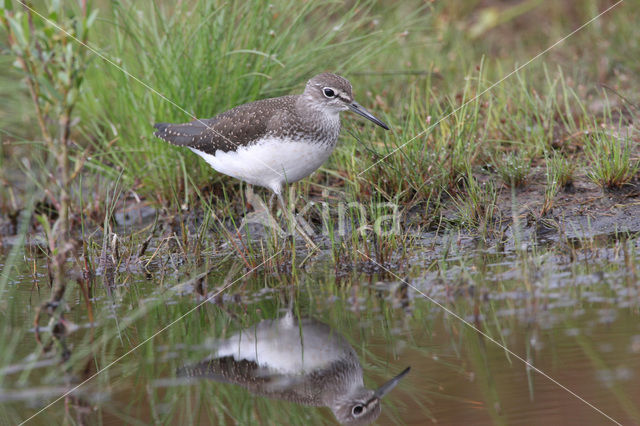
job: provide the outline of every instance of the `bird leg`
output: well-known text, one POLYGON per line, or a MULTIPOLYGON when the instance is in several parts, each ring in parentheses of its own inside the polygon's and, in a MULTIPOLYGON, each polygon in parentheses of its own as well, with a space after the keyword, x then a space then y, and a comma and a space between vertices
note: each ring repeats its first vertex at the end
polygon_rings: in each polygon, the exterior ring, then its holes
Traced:
POLYGON ((274 212, 273 211, 273 205, 274 199, 276 195, 275 193, 272 193, 269 199, 268 204, 268 208, 270 213, 274 212))
POLYGON ((266 206, 262 199, 253 192, 251 185, 247 185, 246 195, 247 201, 253 208, 253 212, 249 212, 243 217, 240 229, 249 224, 261 224, 265 229, 271 229, 276 234, 280 236, 285 234, 272 214, 273 212, 271 206, 266 206))
POLYGON ((276 193, 282 210, 290 225, 289 227, 291 230, 291 224, 295 229, 303 238, 307 244, 307 246, 315 250, 319 249, 318 248, 311 238, 299 224, 295 215, 294 209, 293 207, 291 212, 287 207, 281 194, 282 193, 276 193))

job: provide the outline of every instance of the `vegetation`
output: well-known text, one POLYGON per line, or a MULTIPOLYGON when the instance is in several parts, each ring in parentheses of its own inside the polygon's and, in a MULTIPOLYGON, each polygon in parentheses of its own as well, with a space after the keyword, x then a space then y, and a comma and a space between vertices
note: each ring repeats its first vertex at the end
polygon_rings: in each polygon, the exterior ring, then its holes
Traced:
MULTIPOLYGON (((353 117, 344 116, 346 130, 339 148, 322 170, 297 187, 299 196, 308 201, 327 188, 348 202, 370 203, 374 193, 406 210, 421 205, 429 211, 425 226, 435 227, 441 222, 449 194, 457 194, 470 169, 476 177, 489 167, 508 186, 525 187, 532 162, 539 164, 574 146, 578 149, 562 156, 581 157, 579 138, 585 132, 596 135, 593 143, 583 145, 592 170, 584 172, 596 181, 604 174, 621 173, 625 183, 633 178, 630 146, 610 155, 616 164, 607 167, 595 161, 603 147, 601 126, 625 126, 631 100, 616 95, 625 106, 614 123, 609 105, 599 114, 590 111, 608 101, 590 80, 601 77, 567 67, 550 70, 544 61, 530 65, 494 87, 493 83, 551 39, 532 26, 523 40, 536 46, 513 46, 517 55, 497 55, 489 61, 482 54, 501 31, 507 33, 525 11, 487 7, 484 20, 459 33, 438 25, 444 18, 454 20, 467 15, 468 7, 438 4, 394 6, 368 1, 351 4, 282 2, 269 4, 260 1, 229 4, 203 1, 175 6, 163 3, 133 4, 116 2, 88 18, 96 34, 93 53, 61 39, 74 52, 74 89, 69 100, 79 116, 72 144, 61 144, 78 177, 83 166, 85 185, 92 185, 87 194, 101 192, 94 201, 104 201, 103 181, 119 179, 138 196, 172 214, 209 205, 220 219, 244 213, 237 182, 217 174, 190 152, 168 146, 152 136, 151 124, 156 121, 186 121, 195 116, 205 117, 253 99, 298 91, 308 77, 327 67, 352 79, 358 100, 392 124, 390 133, 366 126, 353 117), (430 47, 428 56, 413 47, 435 40, 445 41, 430 47), (381 66, 393 62, 411 71, 390 73, 381 66), (473 49, 468 41, 485 35, 483 44, 473 49), (98 44, 101 34, 109 34, 107 45, 98 44), (85 73, 84 55, 92 56, 85 73), (312 20, 315 31, 307 29, 312 20)), ((572 36, 572 47, 587 44, 595 38, 610 36, 606 27, 598 26, 572 36)), ((74 18, 88 12, 82 1, 76 6, 71 2, 51 16, 74 18)), ((625 68, 604 84, 612 88, 630 74, 634 64, 620 59, 625 68)), ((569 3, 563 10, 580 22, 582 10, 569 3)), ((14 136, 3 156, 19 150, 22 139, 14 136)), ((597 62, 599 44, 581 60, 597 62)), ((47 26, 49 37, 62 32, 38 18, 36 24, 47 26)), ((27 172, 40 182, 45 179, 31 168, 27 172)), ((621 186, 614 176, 604 186, 621 186)), ((83 200, 71 199, 75 212, 83 200)), ((635 30, 620 22, 621 32, 635 30)), ((99 220, 99 206, 90 206, 99 220)), ((594 0, 586 10, 598 10, 594 0)), ((25 18, 30 14, 23 7, 20 12, 25 18)), ((540 13, 535 7, 525 13, 540 13)), ((86 39, 88 31, 77 33, 86 39)))
POLYGON ((591 168, 588 173, 588 177, 600 186, 611 189, 620 188, 628 183, 637 176, 639 165, 638 160, 631 159, 631 139, 627 136, 618 136, 612 133, 614 130, 605 130, 599 129, 591 136, 585 146, 585 151, 591 163, 591 168))
MULTIPOLYGON (((79 13, 67 13, 60 2, 52 2, 45 15, 33 11, 29 4, 22 7, 8 2, 0 12, 0 22, 5 28, 9 48, 16 59, 14 64, 21 72, 32 103, 34 114, 46 151, 44 157, 35 157, 37 171, 29 170, 34 183, 44 194, 44 202, 48 206, 47 211, 36 215, 36 219, 41 226, 47 243, 43 248, 48 257, 52 287, 51 298, 39 307, 34 320, 37 334, 41 313, 54 314, 62 302, 68 280, 67 259, 75 247, 70 227, 71 191, 87 157, 81 155, 72 157, 70 147, 72 143, 71 136, 75 110, 85 73, 88 52, 82 45, 87 43, 89 31, 98 12, 89 10, 85 0, 81 5, 79 13), (53 168, 55 172, 42 172, 53 168)), ((45 349, 54 342, 49 342, 44 345, 45 349)), ((30 216, 30 205, 26 210, 30 216)))
POLYGON ((637 391, 615 368, 621 360, 637 371, 637 235, 621 222, 638 214, 638 111, 640 87, 639 0, 627 0, 556 46, 548 48, 614 3, 607 0, 565 1, 522 0, 513 4, 497 1, 275 1, 115 2, 6 0, 0 10, 0 255, 0 423, 18 423, 84 380, 89 382, 51 407, 53 419, 84 424, 97 411, 101 421, 175 423, 225 422, 258 423, 268 416, 284 423, 322 423, 327 413, 273 402, 208 382, 193 387, 171 382, 183 361, 205 358, 213 340, 293 308, 298 315, 316 317, 346 336, 364 367, 366 384, 380 383, 409 364, 422 373, 383 410, 384 421, 396 421, 408 412, 438 421, 438 406, 452 394, 451 376, 470 384, 471 392, 455 394, 455 406, 472 406, 496 424, 517 422, 517 415, 505 408, 513 399, 535 411, 545 404, 533 397, 548 392, 536 374, 505 351, 450 314, 456 314, 544 370, 572 372, 574 391, 590 385, 599 396, 603 371, 613 371, 604 405, 626 423, 638 422, 637 391), (344 74, 353 84, 356 99, 391 126, 386 132, 345 111, 341 140, 329 160, 312 176, 288 188, 287 199, 309 227, 320 250, 310 250, 292 236, 283 214, 268 209, 269 193, 216 173, 190 151, 174 148, 152 136, 152 123, 208 117, 247 101, 301 91, 308 78, 323 70, 344 74), (509 386, 524 379, 530 387, 523 398, 509 386), (549 231, 554 236, 551 247, 536 244, 549 231), (614 321, 618 335, 607 332, 614 321))
POLYGON ((509 153, 505 155, 494 165, 503 181, 506 185, 514 187, 521 187, 525 185, 530 168, 530 160, 526 153, 509 153))

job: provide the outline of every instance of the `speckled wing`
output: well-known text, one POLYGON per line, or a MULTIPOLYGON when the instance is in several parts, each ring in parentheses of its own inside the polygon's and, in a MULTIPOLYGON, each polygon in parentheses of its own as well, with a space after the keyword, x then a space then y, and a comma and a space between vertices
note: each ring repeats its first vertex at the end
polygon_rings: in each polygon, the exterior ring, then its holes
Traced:
POLYGON ((225 383, 245 385, 249 384, 264 383, 268 381, 269 377, 260 377, 260 368, 255 362, 244 360, 237 361, 230 357, 221 357, 207 360, 191 365, 184 366, 178 369, 176 374, 178 377, 205 378, 225 383))
POLYGON ((267 132, 270 119, 275 112, 285 110, 291 105, 290 95, 285 97, 266 99, 238 106, 209 119, 195 120, 184 124, 161 123, 155 124, 156 131, 154 135, 174 145, 192 148, 214 156, 219 149, 224 152, 235 151, 238 147, 249 145, 261 137, 267 132))
POLYGON ((242 359, 237 361, 232 357, 223 357, 203 361, 197 364, 185 366, 178 369, 176 373, 177 377, 200 379, 209 379, 218 382, 238 385, 243 387, 255 394, 272 398, 282 399, 301 404, 313 406, 323 405, 316 395, 322 390, 312 385, 305 375, 283 375, 259 366, 255 362, 242 359))

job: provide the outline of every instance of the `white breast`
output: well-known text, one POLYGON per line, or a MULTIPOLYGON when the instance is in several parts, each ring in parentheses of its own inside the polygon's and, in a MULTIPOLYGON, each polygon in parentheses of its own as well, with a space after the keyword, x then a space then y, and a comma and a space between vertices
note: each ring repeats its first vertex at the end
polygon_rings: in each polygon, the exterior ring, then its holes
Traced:
POLYGON ((302 332, 297 323, 292 326, 286 325, 281 319, 272 323, 266 322, 237 334, 226 340, 219 343, 216 353, 216 357, 232 356, 236 361, 245 360, 256 362, 260 366, 275 372, 287 374, 299 374, 325 368, 335 362, 350 356, 350 347, 344 343, 342 337, 332 332, 328 327, 312 325, 303 327, 302 332))
POLYGON ((279 194, 283 184, 295 182, 308 176, 320 167, 327 159, 333 150, 335 145, 313 142, 309 143, 298 141, 294 142, 275 138, 267 138, 249 146, 241 146, 235 151, 223 152, 219 150, 214 155, 208 154, 193 148, 189 148, 203 158, 217 171, 252 184, 267 187, 279 194))

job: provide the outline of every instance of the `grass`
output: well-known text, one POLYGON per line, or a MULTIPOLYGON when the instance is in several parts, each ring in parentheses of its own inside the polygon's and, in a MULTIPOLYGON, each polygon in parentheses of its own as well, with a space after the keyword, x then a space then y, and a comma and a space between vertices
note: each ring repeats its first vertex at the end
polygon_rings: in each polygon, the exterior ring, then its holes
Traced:
POLYGON ((497 162, 494 165, 502 181, 508 186, 517 188, 522 187, 525 185, 530 169, 531 161, 527 154, 522 152, 516 153, 507 153, 497 162))
POLYGON ((637 160, 631 158, 631 138, 627 135, 616 135, 613 129, 600 129, 590 136, 585 145, 585 151, 591 163, 591 169, 588 173, 588 177, 599 186, 609 189, 618 189, 630 183, 636 176, 640 165, 637 160))
MULTIPOLYGON (((468 6, 433 4, 420 8, 407 4, 391 8, 371 0, 348 6, 321 2, 306 5, 296 2, 227 4, 203 1, 173 6, 159 2, 141 6, 118 3, 101 10, 94 31, 112 34, 102 50, 104 54, 187 111, 182 111, 110 64, 94 56, 83 83, 78 110, 82 117, 75 130, 80 146, 89 145, 86 173, 121 179, 139 196, 174 213, 208 202, 221 218, 237 215, 245 210, 236 201, 240 186, 234 181, 215 173, 194 155, 160 142, 151 136, 151 124, 156 121, 189 121, 189 113, 203 118, 252 99, 298 91, 307 77, 331 64, 331 69, 349 76, 355 86, 357 99, 391 124, 392 131, 384 132, 345 115, 345 132, 339 147, 321 171, 296 186, 305 200, 327 188, 350 202, 371 203, 374 193, 404 209, 427 209, 424 226, 436 227, 442 220, 443 207, 469 167, 493 166, 497 177, 508 186, 525 186, 531 162, 542 162, 558 144, 607 120, 607 116, 597 117, 588 111, 588 90, 582 87, 592 76, 584 70, 566 66, 551 70, 545 62, 533 64, 484 94, 495 80, 508 73, 519 59, 531 56, 533 47, 506 42, 516 53, 507 56, 504 49, 489 59, 481 53, 492 46, 496 34, 519 22, 521 15, 536 16, 542 11, 534 1, 523 10, 480 9, 497 20, 456 32, 440 24, 442 19, 463 20, 468 6), (383 64, 390 60, 420 72, 385 74, 383 64), (418 46, 429 45, 429 56, 420 53, 418 46), (314 22, 315 31, 308 31, 308 22, 314 22), (473 48, 470 39, 481 41, 473 48), (242 18, 241 34, 236 30, 242 18), (154 55, 138 55, 141 50, 154 55)), ((575 46, 592 43, 593 37, 609 36, 609 27, 597 27, 573 37, 575 46)), ((543 46, 552 36, 528 26, 526 42, 543 46)), ((555 10, 578 20, 583 12, 569 5, 555 10)), ((83 157, 83 150, 77 146, 71 157, 83 157)), ((589 2, 586 10, 597 10, 596 2, 589 2)), ((620 22, 622 30, 631 32, 635 29, 620 22)), ((600 55, 587 56, 585 60, 595 61, 600 55)), ((625 73, 633 64, 625 61, 625 73)), ((551 34, 562 32, 560 24, 551 34)), ((599 169, 588 176, 604 173, 599 169)))
MULTIPOLYGON (((452 401, 447 385, 452 377, 461 379, 477 400, 491 407, 487 413, 474 407, 471 411, 501 419, 517 416, 511 409, 522 400, 512 385, 511 373, 526 381, 525 369, 499 349, 462 325, 392 279, 393 285, 380 286, 380 280, 388 280, 383 271, 350 273, 339 279, 331 269, 317 268, 313 274, 289 275, 265 269, 235 283, 220 302, 196 311, 139 349, 138 356, 127 357, 102 375, 85 390, 84 397, 91 400, 93 391, 109 387, 114 402, 100 404, 96 415, 106 418, 139 419, 152 409, 155 421, 189 423, 231 418, 240 423, 260 421, 265 416, 283 422, 323 422, 328 414, 324 409, 309 409, 256 397, 241 388, 205 381, 190 385, 164 384, 182 364, 209 355, 203 344, 214 337, 227 336, 258 321, 280 315, 292 296, 301 315, 312 315, 346 336, 361 360, 367 385, 379 384, 410 362, 414 372, 383 408, 384 419, 400 418, 410 412, 438 419, 441 404, 465 411, 467 406, 459 400, 452 401)), ((486 332, 513 349, 534 343, 529 357, 546 372, 565 371, 569 366, 593 363, 599 369, 611 359, 589 346, 581 335, 569 340, 562 330, 585 327, 600 337, 599 344, 615 342, 628 346, 628 336, 634 334, 636 320, 614 326, 627 328, 626 333, 611 335, 609 326, 601 330, 595 317, 610 303, 631 302, 634 294, 617 295, 616 288, 626 289, 626 264, 607 263, 615 257, 615 245, 606 257, 595 253, 559 267, 546 261, 555 251, 525 252, 514 261, 496 253, 481 252, 472 255, 453 252, 425 276, 435 298, 465 318, 471 318, 486 332), (598 266, 606 269, 607 285, 592 281, 581 290, 598 297, 582 306, 582 316, 562 304, 575 298, 575 282, 587 280, 598 266), (522 293, 524 275, 537 277, 527 295, 522 293), (588 259, 602 259, 602 267, 588 259), (584 354, 575 350, 585 346, 584 354)), ((207 259, 208 264, 197 266, 184 262, 179 270, 162 283, 163 290, 157 293, 158 283, 138 273, 120 273, 113 295, 93 300, 95 332, 83 328, 66 337, 74 348, 72 359, 65 364, 66 378, 81 378, 87 361, 100 369, 157 331, 159 324, 167 324, 195 306, 201 299, 197 289, 188 283, 195 272, 210 271, 202 285, 210 293, 244 274, 241 259, 234 258, 225 260, 207 259)), ((3 366, 17 362, 15 356, 26 356, 32 336, 26 329, 11 330, 7 325, 25 316, 19 303, 12 303, 11 313, 17 317, 1 327, 11 351, 4 351, 3 366)), ((3 387, 11 389, 22 383, 51 383, 62 374, 58 369, 50 369, 40 378, 37 370, 3 376, 3 387)), ((631 419, 638 418, 627 394, 618 389, 613 397, 631 419)), ((529 409, 537 394, 550 392, 543 380, 531 379, 531 395, 523 398, 529 409)), ((81 406, 68 399, 65 410, 54 408, 47 421, 81 410, 81 406)), ((80 325, 86 324, 87 312, 73 305, 66 319, 80 325)), ((5 418, 14 422, 24 417, 25 410, 4 410, 5 418)), ((13 285, 9 294, 24 301, 24 291, 13 285)), ((70 288, 69 300, 82 300, 79 288, 70 288)), ((638 304, 619 309, 621 316, 632 315, 638 304)), ((120 249, 122 254, 136 250, 133 239, 120 249)), ((39 274, 47 273, 44 261, 36 256, 39 274)), ((14 260, 23 275, 28 265, 14 260)), ((588 378, 580 381, 581 389, 592 385, 588 378)), ((629 239, 621 243, 634 248, 638 242, 629 239)), ((419 280, 410 283, 426 292, 419 280)), ((585 254, 598 248, 585 246, 585 254)), ((635 354, 626 352, 630 361, 635 354)), ((594 378, 590 373, 579 377, 594 378)), ((167 255, 175 252, 165 247, 167 255)), ((621 362, 617 354, 614 363, 621 362)))
POLYGON ((577 166, 575 162, 561 154, 554 152, 551 157, 547 158, 546 163, 548 172, 547 173, 547 185, 554 184, 561 188, 565 188, 571 186, 573 183, 577 166))
POLYGON ((497 200, 497 190, 494 183, 490 181, 484 182, 479 182, 469 170, 467 177, 463 181, 461 194, 456 197, 454 202, 458 212, 458 219, 460 226, 473 230, 478 230, 481 235, 487 235, 495 229, 494 225, 498 219, 498 213, 496 204, 497 200))
MULTIPOLYGON (((383 408, 389 422, 411 412, 432 414, 450 390, 450 377, 476 378, 474 393, 456 400, 458 409, 471 401, 487 407, 490 420, 509 422, 513 413, 503 410, 516 396, 504 360, 517 364, 498 347, 489 348, 474 332, 460 332, 460 322, 440 314, 411 288, 384 271, 387 267, 476 323, 509 347, 525 348, 528 357, 550 368, 563 365, 558 357, 569 340, 548 323, 575 313, 561 304, 575 301, 591 315, 579 327, 597 323, 600 309, 617 309, 636 324, 634 313, 614 305, 617 289, 634 287, 636 255, 624 253, 625 270, 615 262, 627 248, 574 248, 568 240, 549 250, 509 248, 508 217, 526 229, 530 211, 540 212, 533 222, 561 205, 558 195, 566 186, 620 188, 634 183, 637 175, 637 100, 640 50, 636 0, 631 0, 485 93, 494 83, 602 10, 607 4, 595 0, 562 2, 524 1, 514 8, 498 2, 280 2, 114 2, 102 5, 88 41, 123 68, 186 110, 182 111, 104 60, 91 55, 79 89, 68 154, 72 167, 82 165, 70 191, 70 216, 76 245, 68 264, 69 283, 61 318, 86 326, 64 340, 73 353, 61 367, 0 376, 1 389, 25 388, 85 378, 189 310, 207 294, 257 267, 214 301, 140 349, 140 357, 131 357, 98 377, 95 389, 113 388, 114 404, 93 403, 104 416, 126 421, 149 414, 156 422, 260 422, 267 416, 288 423, 324 423, 330 414, 257 398, 240 389, 204 383, 194 387, 147 387, 156 378, 171 377, 182 358, 209 337, 223 336, 259 320, 279 315, 292 297, 301 313, 319 317, 346 336, 363 363, 366 384, 381 383, 399 363, 411 360, 426 382, 416 382, 420 392, 401 393, 383 408), (251 241, 241 219, 251 212, 244 195, 245 185, 214 172, 192 153, 171 147, 152 137, 152 123, 211 116, 246 101, 300 91, 307 78, 326 69, 340 73, 352 80, 357 100, 391 126, 387 133, 345 112, 342 137, 335 152, 318 172, 293 186, 292 198, 305 215, 320 236, 321 251, 311 254, 300 243, 270 233, 251 241), (153 211, 152 221, 133 226, 113 218, 134 209, 153 211), (517 193, 511 186, 539 192, 542 200, 529 206, 517 193), (601 269, 610 278, 606 283, 582 284, 601 269), (465 237, 490 246, 470 255, 465 237), (574 260, 561 267, 566 280, 559 282, 554 267, 566 257, 574 260), (605 302, 590 300, 580 292, 601 295, 605 302), (135 385, 134 373, 140 374, 146 386, 135 385), (532 343, 543 338, 549 352, 532 343)), ((32 340, 33 308, 50 296, 44 234, 51 218, 45 215, 46 188, 55 181, 53 154, 34 130, 32 107, 19 75, 9 70, 11 52, 3 48, 0 93, 8 106, 0 111, 0 263, 0 311, 1 369, 30 356, 43 360, 32 340), (8 231, 12 218, 19 218, 15 237, 8 231)), ((0 423, 15 423, 25 415, 20 402, 3 411, 0 423)), ((638 417, 618 387, 612 397, 631 420, 638 417)), ((584 354, 599 370, 605 357, 581 340, 584 354)), ((531 397, 549 390, 523 371, 531 397)), ((48 114, 47 123, 55 127, 56 114, 48 114)), ((59 363, 60 350, 49 353, 59 363)), ((265 200, 270 194, 255 190, 265 200)))
POLYGON ((540 217, 545 216, 552 208, 554 203, 554 199, 560 190, 569 188, 573 185, 574 175, 577 165, 569 159, 560 154, 553 152, 552 156, 546 158, 546 185, 545 189, 544 202, 540 212, 540 217))
POLYGON ((190 183, 186 181, 187 169, 190 180, 198 187, 208 184, 217 187, 234 183, 212 176, 210 169, 190 153, 173 148, 153 137, 151 124, 160 121, 189 121, 194 117, 208 117, 232 107, 258 98, 281 95, 300 88, 307 79, 330 62, 332 68, 346 74, 367 62, 376 51, 384 51, 394 44, 393 28, 375 27, 371 23, 376 16, 371 12, 372 2, 361 2, 352 7, 331 2, 304 3, 285 1, 270 4, 259 1, 239 3, 200 2, 173 5, 156 3, 139 10, 137 6, 116 4, 110 12, 117 26, 104 23, 114 35, 109 55, 126 65, 127 71, 135 76, 143 76, 144 83, 173 101, 169 102, 109 64, 99 63, 89 74, 83 113, 87 116, 85 132, 98 136, 95 166, 108 173, 112 170, 124 170, 129 183, 138 182, 139 191, 171 205, 173 200, 166 195, 177 191, 181 195, 174 201, 189 204, 195 201, 188 195, 190 183), (310 35, 305 26, 312 20, 317 31, 310 35), (154 52, 154 55, 139 55, 139 51, 154 52), (116 138, 116 143, 105 149, 116 138))

